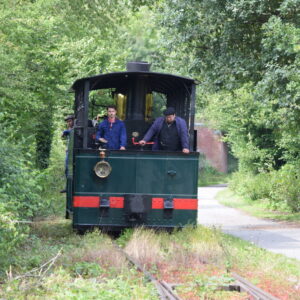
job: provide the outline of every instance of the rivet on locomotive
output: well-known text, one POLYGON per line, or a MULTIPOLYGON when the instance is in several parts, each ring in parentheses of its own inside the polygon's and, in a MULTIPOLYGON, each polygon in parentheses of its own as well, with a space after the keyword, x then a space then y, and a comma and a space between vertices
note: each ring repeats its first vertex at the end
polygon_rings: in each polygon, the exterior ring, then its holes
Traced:
POLYGON ((96 227, 109 231, 119 231, 125 228, 141 225, 145 227, 158 228, 173 228, 196 224, 198 204, 197 195, 198 169, 199 154, 195 151, 196 137, 194 130, 195 100, 195 81, 189 78, 162 73, 151 72, 149 63, 144 62, 128 62, 127 71, 104 74, 80 79, 74 82, 72 89, 75 93, 75 125, 70 136, 69 145, 67 186, 66 217, 72 219, 74 229, 81 230, 96 227), (162 111, 167 107, 174 107, 177 115, 186 121, 188 129, 190 153, 186 154, 179 151, 153 151, 150 145, 140 146, 138 141, 142 139, 156 117, 162 116, 162 111), (105 104, 116 104, 118 116, 125 123, 127 134, 127 143, 126 150, 108 150, 99 145, 95 139, 97 128, 92 122, 93 116, 101 110, 105 104))

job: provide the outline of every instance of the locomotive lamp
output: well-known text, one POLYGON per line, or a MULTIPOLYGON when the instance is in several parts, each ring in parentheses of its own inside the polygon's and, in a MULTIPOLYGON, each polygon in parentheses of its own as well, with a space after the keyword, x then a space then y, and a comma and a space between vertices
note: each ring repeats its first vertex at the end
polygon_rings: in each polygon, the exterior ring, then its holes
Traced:
POLYGON ((105 178, 109 176, 111 172, 112 169, 109 163, 104 160, 105 156, 105 153, 102 149, 100 152, 100 158, 102 159, 99 163, 98 161, 94 167, 94 171, 97 176, 101 178, 105 178))

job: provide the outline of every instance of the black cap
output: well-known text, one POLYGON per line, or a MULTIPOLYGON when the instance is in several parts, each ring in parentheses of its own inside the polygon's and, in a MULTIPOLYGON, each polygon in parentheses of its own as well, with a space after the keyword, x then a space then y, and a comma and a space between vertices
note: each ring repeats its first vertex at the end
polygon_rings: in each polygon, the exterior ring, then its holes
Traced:
POLYGON ((75 119, 74 115, 70 115, 66 116, 64 120, 67 121, 71 119, 74 120, 75 119))
POLYGON ((173 107, 169 107, 163 111, 163 114, 166 116, 170 115, 174 115, 175 113, 175 109, 173 107))

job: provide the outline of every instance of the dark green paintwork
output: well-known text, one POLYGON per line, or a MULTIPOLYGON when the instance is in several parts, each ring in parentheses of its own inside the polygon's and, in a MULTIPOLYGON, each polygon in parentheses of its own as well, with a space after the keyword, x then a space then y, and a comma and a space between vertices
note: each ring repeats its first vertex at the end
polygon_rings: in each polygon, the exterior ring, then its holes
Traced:
MULTIPOLYGON (((91 150, 74 152, 74 176, 72 196, 123 196, 126 194, 135 194, 150 195, 152 197, 193 198, 197 198, 198 166, 198 153, 192 153, 187 155, 180 152, 176 153, 139 151, 134 152, 124 151, 109 151, 105 160, 110 163, 112 170, 111 174, 107 178, 103 179, 96 176, 93 170, 96 163, 100 160, 99 155, 99 151, 91 150)), ((75 227, 85 225, 100 226, 111 225, 124 227, 128 227, 132 225, 125 220, 124 213, 124 209, 113 208, 109 208, 106 217, 101 216, 100 208, 73 208, 73 223, 75 227)), ((166 218, 163 210, 154 209, 147 213, 147 217, 144 223, 145 226, 165 226, 169 227, 182 226, 189 224, 196 224, 197 216, 197 210, 173 210, 171 216, 166 218)))
MULTIPOLYGON (((100 209, 90 208, 76 208, 74 216, 74 224, 81 225, 102 225, 125 226, 130 226, 130 224, 125 222, 124 217, 124 213, 123 209, 111 208, 109 209, 109 213, 107 217, 100 217, 100 209)), ((182 226, 190 224, 192 225, 196 225, 197 211, 193 210, 174 210, 173 213, 172 218, 164 218, 164 214, 163 210, 159 210, 155 209, 148 213, 146 222, 142 225, 148 226, 155 227, 153 226, 161 227, 166 226, 171 227, 182 226)))

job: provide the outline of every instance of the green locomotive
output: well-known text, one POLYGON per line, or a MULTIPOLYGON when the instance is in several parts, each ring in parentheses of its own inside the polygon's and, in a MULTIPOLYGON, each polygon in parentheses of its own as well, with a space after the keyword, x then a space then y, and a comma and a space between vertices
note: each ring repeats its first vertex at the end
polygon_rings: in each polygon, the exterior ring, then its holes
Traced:
POLYGON ((75 125, 70 137, 69 143, 66 216, 72 219, 74 228, 81 231, 95 226, 108 231, 119 231, 124 228, 140 225, 153 228, 173 228, 196 224, 198 204, 197 196, 198 166, 199 155, 195 150, 196 141, 194 131, 195 99, 195 80, 188 78, 169 74, 150 72, 150 67, 148 63, 140 62, 132 62, 127 64, 127 71, 106 74, 80 79, 74 82, 72 88, 75 93, 75 125), (160 116, 164 107, 174 106, 177 115, 183 118, 187 123, 189 134, 190 153, 159 151, 152 151, 149 145, 142 147, 135 142, 142 139, 156 116, 160 116), (117 106, 119 118, 125 122, 128 140, 126 151, 101 149, 95 140, 95 136, 97 128, 93 126, 91 120, 95 109, 99 109, 104 101, 113 101, 117 106))

